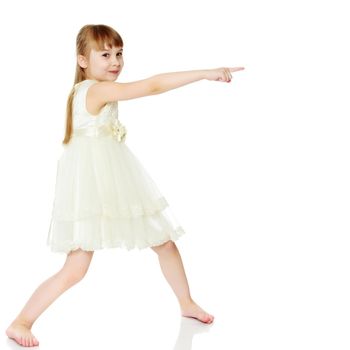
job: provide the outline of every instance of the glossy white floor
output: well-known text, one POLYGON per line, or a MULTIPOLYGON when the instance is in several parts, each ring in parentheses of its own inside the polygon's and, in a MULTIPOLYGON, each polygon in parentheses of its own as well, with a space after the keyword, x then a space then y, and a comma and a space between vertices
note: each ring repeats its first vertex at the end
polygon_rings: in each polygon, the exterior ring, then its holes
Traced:
MULTIPOLYGON (((141 252, 126 252, 114 250, 95 253, 89 272, 81 282, 70 289, 52 304, 34 325, 33 332, 41 343, 38 348, 45 350, 82 349, 120 349, 127 350, 142 349, 163 350, 252 349, 345 349, 350 342, 345 336, 349 327, 348 314, 349 310, 346 247, 337 247, 321 235, 317 241, 312 241, 301 233, 294 232, 293 239, 283 241, 279 236, 257 236, 251 241, 249 235, 235 240, 235 245, 229 247, 214 243, 208 243, 205 237, 200 244, 195 242, 198 237, 187 237, 177 244, 182 254, 193 296, 202 306, 216 316, 213 325, 206 325, 196 320, 180 316, 178 306, 172 291, 163 277, 155 254, 149 250, 141 252), (220 249, 220 254, 213 252, 220 249)), ((22 253, 24 265, 12 267, 13 277, 5 276, 6 284, 1 287, 6 297, 1 299, 1 330, 5 328, 34 288, 61 261, 59 257, 51 258, 49 253, 33 258, 22 253)), ((4 335, 0 344, 0 349, 19 349, 17 345, 4 335)))

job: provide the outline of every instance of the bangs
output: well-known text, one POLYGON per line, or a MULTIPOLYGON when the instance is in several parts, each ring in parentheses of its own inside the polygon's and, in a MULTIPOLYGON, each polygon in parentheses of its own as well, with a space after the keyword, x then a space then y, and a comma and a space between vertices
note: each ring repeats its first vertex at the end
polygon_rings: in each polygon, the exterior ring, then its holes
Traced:
POLYGON ((123 43, 122 39, 118 33, 111 28, 110 27, 102 26, 96 26, 92 28, 91 27, 90 38, 92 43, 91 46, 94 50, 102 51, 106 49, 107 46, 107 48, 118 47, 123 47, 123 43))

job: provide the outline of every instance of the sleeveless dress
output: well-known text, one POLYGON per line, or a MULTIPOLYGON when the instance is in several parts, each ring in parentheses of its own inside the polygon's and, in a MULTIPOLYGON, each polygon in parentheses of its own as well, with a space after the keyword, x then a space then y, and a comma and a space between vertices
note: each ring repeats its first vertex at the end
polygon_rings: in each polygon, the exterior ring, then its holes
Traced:
POLYGON ((64 149, 57 163, 56 184, 51 218, 47 240, 47 244, 52 252, 68 253, 79 248, 89 251, 105 248, 123 247, 128 250, 136 248, 141 249, 162 244, 169 240, 177 240, 185 231, 178 223, 166 200, 144 167, 126 144, 126 127, 118 120, 118 105, 117 101, 106 104, 97 116, 89 114, 86 108, 86 96, 88 88, 98 81, 89 79, 75 85, 73 104, 73 129, 72 136, 68 144, 63 144, 64 149))

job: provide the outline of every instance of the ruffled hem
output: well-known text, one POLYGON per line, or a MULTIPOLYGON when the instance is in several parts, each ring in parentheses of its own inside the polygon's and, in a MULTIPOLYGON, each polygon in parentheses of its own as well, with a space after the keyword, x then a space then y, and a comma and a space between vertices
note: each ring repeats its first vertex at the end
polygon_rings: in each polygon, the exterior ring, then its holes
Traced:
POLYGON ((149 215, 130 217, 122 217, 94 216, 77 220, 59 220, 52 218, 47 239, 47 245, 51 246, 51 251, 68 253, 68 252, 79 248, 90 251, 105 248, 109 248, 120 247, 129 250, 137 248, 141 249, 152 246, 161 244, 169 240, 175 240, 185 233, 172 212, 169 206, 149 215))
POLYGON ((147 248, 160 245, 170 240, 175 241, 179 239, 186 232, 180 226, 170 234, 160 239, 149 239, 146 241, 134 243, 122 241, 121 239, 115 239, 111 241, 103 241, 90 243, 82 242, 74 242, 68 241, 54 244, 47 240, 47 244, 50 248, 51 252, 58 253, 67 254, 74 250, 81 249, 85 251, 93 251, 105 249, 109 249, 118 248, 125 249, 128 251, 135 249, 141 250, 147 248))

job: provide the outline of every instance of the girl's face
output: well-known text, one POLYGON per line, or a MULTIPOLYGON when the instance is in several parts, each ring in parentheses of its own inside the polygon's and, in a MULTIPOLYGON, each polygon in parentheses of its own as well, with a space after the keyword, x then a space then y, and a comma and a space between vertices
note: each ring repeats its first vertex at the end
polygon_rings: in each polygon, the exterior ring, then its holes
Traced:
POLYGON ((113 47, 109 49, 105 45, 105 50, 101 51, 97 51, 91 48, 89 59, 87 60, 84 56, 78 55, 78 62, 81 67, 85 69, 87 79, 92 79, 100 81, 112 81, 116 80, 120 73, 122 69, 124 64, 123 57, 123 47, 113 47))

